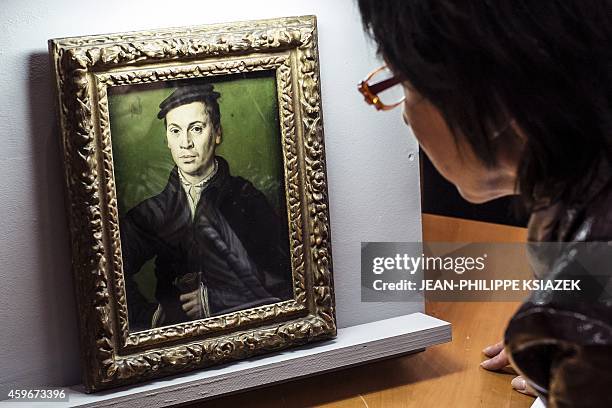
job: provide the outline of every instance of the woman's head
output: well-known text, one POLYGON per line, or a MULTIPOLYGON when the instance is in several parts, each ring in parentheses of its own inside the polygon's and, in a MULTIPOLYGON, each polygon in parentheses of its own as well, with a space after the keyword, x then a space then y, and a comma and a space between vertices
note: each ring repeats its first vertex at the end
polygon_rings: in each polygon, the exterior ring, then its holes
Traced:
MULTIPOLYGON (((569 197, 577 192, 572 187, 585 177, 600 154, 609 155, 610 144, 608 135, 612 129, 612 23, 612 6, 610 1, 559 0, 555 1, 477 0, 468 1, 430 0, 359 0, 363 21, 377 43, 381 54, 393 70, 405 80, 408 97, 405 103, 405 118, 411 125, 425 151, 443 174, 461 188, 469 184, 470 172, 488 171, 494 178, 501 177, 505 186, 513 172, 518 176, 517 184, 526 198, 532 198, 536 186, 541 194, 569 197), (453 165, 450 157, 442 157, 445 149, 457 149, 446 155, 460 154, 464 166, 453 165), (455 146, 451 148, 441 132, 445 126, 455 146), (455 174, 463 168, 463 174, 455 174)), ((476 188, 497 184, 481 174, 479 180, 472 180, 475 187, 474 195, 463 191, 465 197, 477 202, 499 195, 476 188)))

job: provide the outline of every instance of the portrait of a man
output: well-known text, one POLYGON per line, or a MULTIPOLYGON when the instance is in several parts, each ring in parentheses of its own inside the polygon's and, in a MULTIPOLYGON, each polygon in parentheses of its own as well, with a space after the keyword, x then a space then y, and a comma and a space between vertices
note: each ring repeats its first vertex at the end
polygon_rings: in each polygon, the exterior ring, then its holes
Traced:
POLYGON ((128 308, 130 331, 159 327, 190 321, 290 299, 293 293, 287 238, 280 215, 274 210, 266 196, 247 179, 233 175, 227 160, 215 153, 223 138, 219 100, 221 95, 212 83, 180 86, 160 102, 157 118, 165 128, 165 142, 174 163, 163 190, 132 207, 120 217, 121 247, 128 308), (134 278, 144 264, 153 260, 155 273, 154 299, 149 299, 143 295, 134 278))

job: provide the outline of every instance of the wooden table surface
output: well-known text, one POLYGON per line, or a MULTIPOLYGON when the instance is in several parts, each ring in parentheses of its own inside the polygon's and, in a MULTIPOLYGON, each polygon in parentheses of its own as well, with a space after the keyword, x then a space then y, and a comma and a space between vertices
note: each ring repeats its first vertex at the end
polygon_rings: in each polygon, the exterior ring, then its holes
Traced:
MULTIPOLYGON (((534 399, 512 390, 510 382, 514 375, 506 373, 492 373, 480 368, 478 363, 484 359, 481 351, 484 347, 501 339, 508 319, 518 307, 519 303, 485 302, 438 302, 426 304, 427 313, 452 323, 453 337, 452 342, 430 348, 423 352, 351 368, 242 393, 202 403, 191 404, 191 407, 308 407, 312 406, 340 408, 365 407, 468 407, 529 408, 534 399)), ((424 214, 423 219, 423 237, 425 241, 460 242, 522 242, 527 237, 524 229, 424 214)))

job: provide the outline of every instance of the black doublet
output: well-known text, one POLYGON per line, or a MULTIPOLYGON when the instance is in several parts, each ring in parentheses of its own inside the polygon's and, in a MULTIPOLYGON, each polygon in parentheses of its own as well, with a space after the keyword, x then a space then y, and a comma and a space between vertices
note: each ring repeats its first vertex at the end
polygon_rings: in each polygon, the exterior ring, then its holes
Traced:
POLYGON ((218 156, 218 171, 202 193, 192 219, 187 197, 180 181, 177 166, 171 171, 168 183, 161 193, 138 204, 121 219, 120 229, 130 325, 132 331, 151 327, 151 318, 158 305, 147 302, 136 286, 133 277, 147 261, 155 257, 155 273, 157 280, 155 296, 166 316, 165 325, 192 320, 183 312, 179 298, 182 291, 177 283, 187 274, 197 274, 207 289, 211 316, 243 308, 292 298, 291 273, 288 252, 288 234, 263 194, 248 181, 240 177, 231 176, 227 162, 218 156), (242 246, 249 256, 242 256, 242 246))

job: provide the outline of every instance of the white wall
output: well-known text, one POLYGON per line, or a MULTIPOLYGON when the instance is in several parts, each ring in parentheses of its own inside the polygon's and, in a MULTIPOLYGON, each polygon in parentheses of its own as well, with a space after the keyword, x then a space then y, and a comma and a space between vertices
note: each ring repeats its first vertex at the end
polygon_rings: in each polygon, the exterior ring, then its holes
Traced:
POLYGON ((364 104, 354 85, 377 64, 373 47, 362 32, 354 0, 225 0, 218 2, 197 0, 147 1, 110 0, 90 3, 80 0, 45 1, 3 0, 1 5, 0 74, 0 258, 0 399, 4 399, 9 388, 48 385, 67 385, 80 382, 76 314, 69 260, 70 256, 63 198, 63 185, 51 75, 46 45, 49 38, 296 15, 313 14, 318 16, 320 55, 338 322, 341 327, 421 310, 423 305, 402 303, 372 304, 360 303, 360 241, 415 241, 421 238, 417 145, 401 120, 401 112, 379 113, 364 104))

